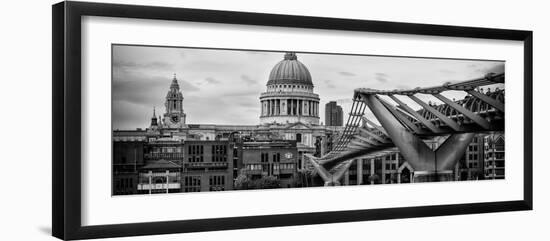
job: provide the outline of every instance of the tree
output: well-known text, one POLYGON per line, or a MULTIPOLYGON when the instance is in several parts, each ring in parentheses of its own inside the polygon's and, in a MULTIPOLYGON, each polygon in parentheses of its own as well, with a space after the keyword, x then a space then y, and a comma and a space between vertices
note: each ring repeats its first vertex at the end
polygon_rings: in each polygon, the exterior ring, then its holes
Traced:
POLYGON ((258 179, 252 179, 247 175, 243 172, 241 172, 234 182, 234 189, 238 190, 259 189, 267 189, 280 188, 281 186, 280 182, 277 177, 271 176, 264 176, 258 179))
POLYGON ((250 184, 251 180, 249 179, 247 175, 241 172, 237 178, 235 180, 234 185, 234 189, 239 190, 244 190, 249 189, 250 184))
POLYGON ((265 176, 261 178, 253 181, 254 183, 254 189, 268 189, 279 188, 281 187, 280 182, 276 177, 272 176, 265 176))

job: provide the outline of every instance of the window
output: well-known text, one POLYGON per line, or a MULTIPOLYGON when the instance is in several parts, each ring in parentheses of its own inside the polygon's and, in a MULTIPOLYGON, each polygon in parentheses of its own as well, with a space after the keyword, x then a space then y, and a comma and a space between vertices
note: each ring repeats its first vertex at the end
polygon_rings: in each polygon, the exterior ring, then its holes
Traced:
POLYGON ((209 190, 212 191, 224 191, 225 189, 225 176, 210 176, 209 179, 209 190))
POLYGON ((212 161, 215 162, 227 162, 227 146, 225 145, 213 145, 211 150, 212 156, 212 161))
POLYGON ((185 178, 184 176, 184 180, 183 187, 184 185, 183 191, 186 192, 200 192, 201 190, 201 177, 199 176, 186 176, 185 178))
POLYGON ((302 141, 302 135, 299 133, 297 133, 296 136, 296 141, 299 143, 303 142, 302 141))
POLYGON ((268 157, 268 153, 263 153, 262 151, 261 156, 261 162, 264 163, 269 161, 268 157))
POLYGON ((188 148, 188 161, 191 162, 203 162, 203 152, 204 150, 202 145, 189 145, 188 148))
POLYGON ((275 153, 277 154, 273 154, 273 162, 278 162, 276 163, 280 162, 280 155, 281 157, 280 153, 275 153))

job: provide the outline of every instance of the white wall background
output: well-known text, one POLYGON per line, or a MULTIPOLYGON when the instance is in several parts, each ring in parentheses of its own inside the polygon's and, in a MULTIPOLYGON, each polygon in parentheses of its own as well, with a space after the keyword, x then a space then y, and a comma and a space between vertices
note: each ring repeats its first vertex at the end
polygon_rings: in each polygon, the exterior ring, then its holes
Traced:
MULTIPOLYGON (((547 175, 550 165, 544 154, 545 142, 549 132, 544 123, 550 116, 545 105, 547 101, 545 88, 550 88, 545 71, 550 51, 550 21, 544 1, 431 1, 427 0, 405 1, 390 0, 369 2, 345 0, 324 2, 311 0, 306 1, 288 0, 266 1, 240 0, 146 1, 110 1, 111 2, 174 5, 196 8, 306 15, 379 20, 534 30, 534 157, 534 211, 391 220, 244 230, 122 238, 114 240, 220 240, 238 239, 242 240, 337 240, 343 237, 359 240, 369 239, 400 240, 505 240, 548 239, 547 221, 550 217, 550 198, 547 175)), ((0 96, 0 125, 2 129, 0 164, 2 185, 0 200, 0 240, 55 240, 50 236, 51 226, 51 5, 55 1, 11 1, 2 5, 0 12, 0 42, 1 79, 0 96)))

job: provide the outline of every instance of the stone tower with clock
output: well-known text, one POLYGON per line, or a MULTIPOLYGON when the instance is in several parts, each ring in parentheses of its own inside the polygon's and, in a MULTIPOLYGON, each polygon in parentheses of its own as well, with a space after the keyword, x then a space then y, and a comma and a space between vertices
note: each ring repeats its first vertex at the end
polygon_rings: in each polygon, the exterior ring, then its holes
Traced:
POLYGON ((164 128, 185 128, 185 123, 186 115, 183 110, 183 94, 181 92, 175 73, 171 83, 170 88, 166 96, 165 107, 166 111, 163 118, 162 124, 164 128))

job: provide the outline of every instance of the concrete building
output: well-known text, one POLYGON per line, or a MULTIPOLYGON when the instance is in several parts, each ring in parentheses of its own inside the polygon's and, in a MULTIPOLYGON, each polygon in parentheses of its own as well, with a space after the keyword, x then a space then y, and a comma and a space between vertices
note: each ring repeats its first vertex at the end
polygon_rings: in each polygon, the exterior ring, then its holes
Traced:
MULTIPOLYGON (((141 153, 143 159, 142 163, 124 175, 120 172, 116 173, 117 178, 133 178, 127 190, 113 187, 122 193, 131 192, 136 193, 138 183, 142 184, 141 189, 155 193, 154 189, 145 185, 155 184, 155 176, 164 175, 168 170, 171 176, 161 180, 173 180, 178 175, 180 182, 180 192, 230 190, 234 179, 245 165, 235 145, 238 139, 253 143, 268 140, 277 140, 281 142, 263 145, 275 149, 268 152, 271 171, 267 174, 277 176, 285 186, 290 185, 296 171, 308 168, 304 154, 324 155, 332 148, 330 142, 342 132, 345 127, 319 125, 319 96, 315 94, 311 76, 306 66, 299 61, 296 53, 286 53, 281 61, 276 64, 271 71, 266 85, 267 91, 259 94, 262 108, 258 125, 227 125, 193 124, 186 123, 186 114, 184 110, 184 96, 175 75, 172 79, 165 100, 165 110, 163 115, 157 117, 154 107, 149 127, 145 129, 125 130, 113 130, 113 140, 139 140, 143 146, 141 153), (282 151, 288 143, 293 143, 292 150, 282 151), (273 162, 276 153, 282 155, 279 162, 273 162), (174 165, 180 166, 179 175, 174 165), (289 152, 291 157, 287 157, 289 152)), ((175 184, 168 191, 176 191, 175 184)), ((118 152, 118 144, 113 152, 118 152)))
POLYGON ((374 158, 357 158, 344 175, 342 185, 366 185, 381 184, 404 183, 409 183, 414 181, 414 169, 406 161, 399 152, 395 151, 386 155, 374 158))
POLYGON ((294 187, 294 183, 297 176, 298 166, 298 152, 296 144, 296 141, 274 140, 266 140, 264 141, 246 141, 238 144, 239 151, 242 151, 242 160, 243 166, 242 173, 249 176, 252 179, 256 179, 268 176, 274 176, 280 181, 281 187, 294 187))
POLYGON ((467 149, 462 157, 458 162, 455 169, 455 180, 480 180, 484 179, 484 134, 477 134, 472 140, 467 149))
POLYGON ((485 151, 484 160, 484 171, 485 179, 505 179, 505 142, 504 133, 492 133, 484 136, 484 153, 485 151))
POLYGON ((137 193, 138 177, 140 168, 145 164, 143 152, 145 143, 145 138, 133 137, 129 138, 119 137, 113 139, 113 148, 112 171, 113 169, 112 178, 113 178, 112 185, 112 195, 120 195, 135 194, 137 193))
POLYGON ((343 111, 341 106, 337 105, 336 101, 329 101, 325 106, 325 125, 328 126, 343 126, 344 118, 343 111))
POLYGON ((188 140, 184 142, 184 157, 182 164, 182 192, 221 191, 233 189, 233 145, 228 141, 222 141, 188 140))
POLYGON ((139 182, 137 186, 137 190, 139 194, 147 194, 170 193, 176 193, 181 191, 181 183, 180 185, 181 177, 181 166, 171 161, 161 159, 153 161, 146 165, 140 168, 139 172, 139 182))
MULTIPOLYGON (((452 180, 456 181, 471 180, 494 179, 500 179, 504 178, 504 136, 502 133, 494 134, 479 134, 474 137, 462 157, 456 165, 454 170, 441 171, 438 175, 441 179, 438 181, 452 180)), ((433 181, 420 178, 424 173, 416 171, 412 167, 397 150, 384 156, 373 158, 357 158, 344 175, 341 185, 359 185, 382 184, 420 182, 433 181)), ((445 140, 445 137, 437 137, 429 140, 425 140, 425 143, 433 149, 437 149, 445 140)))

